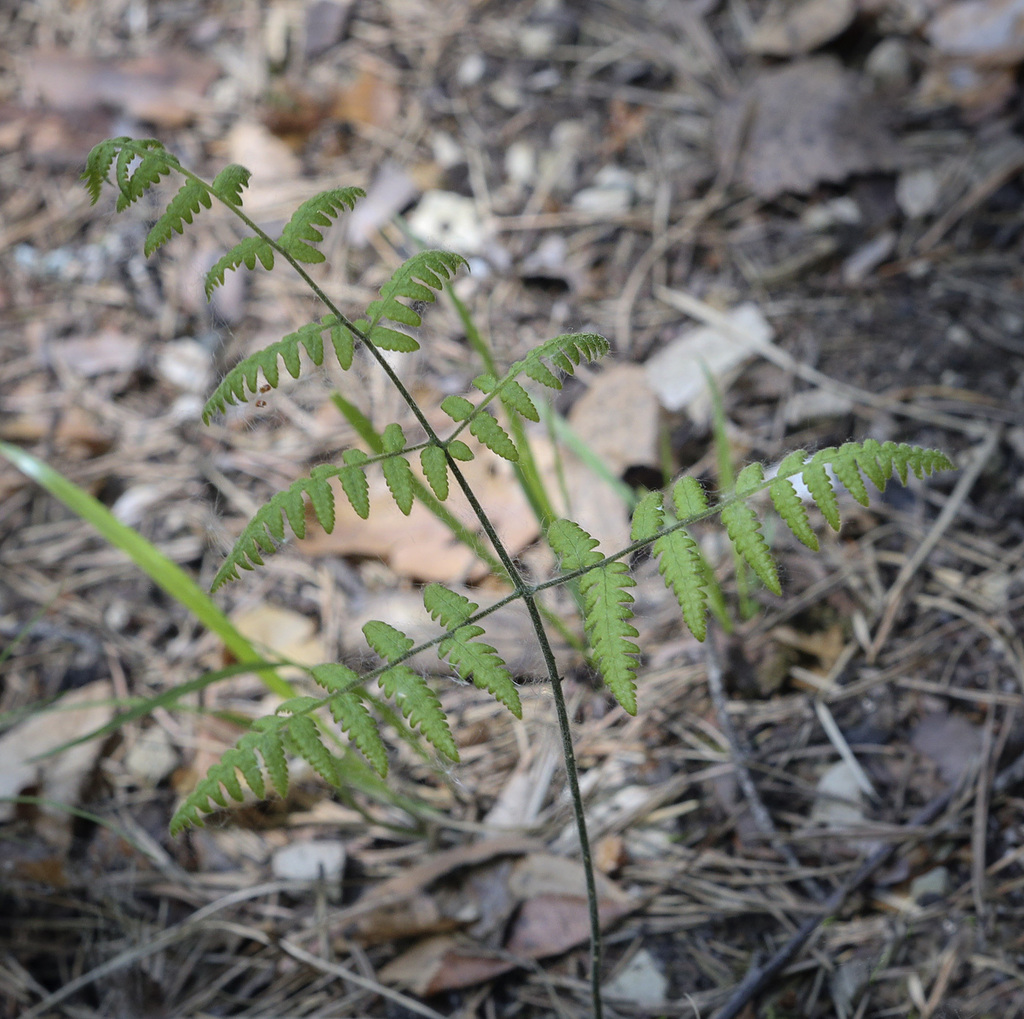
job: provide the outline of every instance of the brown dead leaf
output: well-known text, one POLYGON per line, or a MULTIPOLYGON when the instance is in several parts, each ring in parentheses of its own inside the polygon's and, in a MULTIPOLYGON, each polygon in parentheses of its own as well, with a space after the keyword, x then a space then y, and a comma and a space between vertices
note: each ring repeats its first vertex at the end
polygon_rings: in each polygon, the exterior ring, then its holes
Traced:
POLYGON ((857 0, 798 0, 798 2, 770 8, 769 12, 758 24, 745 43, 749 52, 771 56, 790 56, 807 54, 829 42, 848 28, 856 17, 858 6, 857 0))
POLYGON ((169 50, 123 61, 89 57, 63 50, 48 50, 31 53, 25 61, 23 80, 25 90, 36 104, 60 110, 86 110, 106 106, 121 110, 134 117, 166 129, 178 128, 188 123, 205 108, 204 94, 221 72, 217 63, 183 51, 169 50))
MULTIPOLYGON (((32 794, 57 804, 77 807, 83 783, 95 765, 102 741, 91 741, 74 746, 55 756, 39 760, 32 760, 109 722, 115 710, 110 700, 113 691, 109 679, 91 683, 67 694, 51 709, 29 717, 0 737, 0 797, 15 797, 30 789, 32 794)), ((49 844, 65 848, 70 847, 72 816, 56 807, 40 806, 36 829, 49 844)), ((0 822, 8 820, 15 814, 15 804, 0 802, 0 822)))
MULTIPOLYGON (((579 862, 539 850, 531 853, 526 847, 531 840, 499 838, 451 851, 442 867, 436 860, 382 884, 364 899, 384 898, 398 909, 429 894, 438 906, 437 913, 453 921, 463 917, 461 925, 473 936, 469 943, 452 936, 434 937, 413 947, 380 971, 380 979, 424 995, 470 986, 516 967, 511 954, 524 962, 562 953, 586 941, 590 931, 583 868, 579 862), (453 878, 452 859, 461 871, 471 860, 477 865, 455 883, 460 895, 435 886, 441 877, 453 878), (488 945, 489 937, 504 930, 510 917, 514 917, 502 944, 488 945), (524 854, 509 867, 506 856, 524 854)), ((601 874, 597 875, 600 917, 604 928, 636 909, 638 902, 601 874)), ((377 921, 372 914, 357 920, 357 925, 377 921)), ((421 900, 417 910, 425 911, 421 900)))
POLYGON ((353 123, 366 126, 393 128, 401 110, 402 96, 397 86, 386 77, 384 68, 376 68, 367 63, 359 71, 353 83, 338 91, 331 112, 333 117, 344 123, 353 123))
POLYGON ((822 183, 840 183, 851 175, 897 169, 902 161, 898 142, 886 124, 879 100, 864 89, 859 74, 846 70, 836 58, 823 55, 762 72, 735 100, 724 105, 714 124, 719 159, 725 161, 740 147, 737 175, 756 195, 772 199, 788 191, 806 194, 822 183))
MULTIPOLYGON (((617 364, 600 374, 572 408, 568 417, 569 426, 615 477, 620 479, 629 467, 658 465, 659 406, 657 397, 649 385, 645 367, 633 364, 617 364)), ((621 496, 590 467, 574 455, 567 453, 564 458, 565 479, 572 503, 568 514, 601 543, 601 548, 607 552, 623 547, 629 540, 629 511, 621 496)))
MULTIPOLYGON (((284 658, 306 665, 316 665, 326 660, 326 651, 320 639, 315 635, 316 625, 312 619, 293 610, 266 603, 260 604, 232 615, 232 622, 241 634, 267 648, 284 658)), ((296 670, 282 669, 280 673, 284 676, 293 675, 296 670)))

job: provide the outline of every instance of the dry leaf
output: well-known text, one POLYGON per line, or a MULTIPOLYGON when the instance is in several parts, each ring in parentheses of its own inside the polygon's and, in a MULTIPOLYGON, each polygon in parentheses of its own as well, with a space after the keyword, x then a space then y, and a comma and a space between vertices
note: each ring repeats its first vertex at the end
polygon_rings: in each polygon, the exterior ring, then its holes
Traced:
MULTIPOLYGON (((254 607, 232 614, 232 622, 242 635, 284 658, 306 665, 315 665, 326 661, 326 652, 320 639, 315 635, 316 625, 313 620, 295 611, 266 603, 262 603, 254 607)), ((295 670, 284 669, 280 672, 284 677, 293 674, 295 670)))
MULTIPOLYGON (((103 680, 88 684, 65 695, 54 708, 31 716, 0 737, 0 797, 17 796, 30 789, 35 796, 77 808, 83 783, 95 765, 103 741, 91 741, 74 746, 55 756, 36 761, 31 760, 108 723, 114 715, 114 705, 108 701, 113 695, 111 681, 103 680)), ((37 828, 46 841, 64 848, 70 845, 72 816, 56 807, 41 806, 37 828)), ((15 804, 0 802, 0 822, 11 820, 16 810, 15 804)))
POLYGON ((166 129, 178 128, 188 123, 205 108, 204 93, 221 73, 218 64, 186 52, 171 50, 119 62, 83 56, 63 50, 30 53, 25 64, 24 82, 27 93, 40 105, 60 110, 85 110, 102 107, 119 109, 138 119, 166 129))
POLYGON ((835 38, 851 25, 857 13, 858 0, 802 0, 782 8, 774 7, 756 27, 745 43, 749 52, 773 56, 791 56, 809 53, 835 38))
POLYGON ((969 59, 981 66, 1009 66, 1019 63, 1024 56, 1024 0, 965 0, 948 4, 933 17, 925 31, 926 38, 937 51, 945 56, 969 59))
POLYGON ((336 119, 344 123, 354 123, 373 127, 394 129, 401 110, 402 96, 397 86, 372 67, 364 66, 359 72, 354 82, 337 93, 331 113, 336 119))
POLYGON ((799 61, 785 67, 764 71, 732 102, 724 105, 716 120, 716 139, 720 162, 728 161, 740 147, 737 175, 757 196, 774 199, 785 192, 808 193, 821 183, 840 183, 851 175, 899 168, 900 154, 897 141, 886 125, 878 98, 863 89, 859 74, 845 70, 836 58, 823 56, 799 61))

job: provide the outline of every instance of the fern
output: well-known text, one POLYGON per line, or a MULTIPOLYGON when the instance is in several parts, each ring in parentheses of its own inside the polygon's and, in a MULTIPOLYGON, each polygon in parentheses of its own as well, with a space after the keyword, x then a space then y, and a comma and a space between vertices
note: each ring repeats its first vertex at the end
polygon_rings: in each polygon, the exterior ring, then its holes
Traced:
POLYGON ((227 405, 245 401, 246 389, 251 395, 259 392, 260 374, 271 387, 276 388, 280 382, 278 362, 279 357, 292 378, 298 378, 301 371, 300 348, 304 348, 312 362, 318 366, 323 363, 324 353, 323 332, 329 333, 334 351, 342 368, 347 369, 351 364, 353 343, 352 336, 347 327, 332 313, 317 322, 310 323, 245 359, 230 370, 207 401, 203 410, 203 423, 208 423, 215 413, 226 411, 227 405))
MULTIPOLYGON (((470 492, 460 465, 475 456, 460 436, 465 429, 496 455, 522 464, 517 470, 538 506, 541 501, 527 478, 533 467, 523 422, 541 419, 526 380, 557 391, 565 375, 608 354, 609 342, 595 333, 563 334, 539 345, 500 376, 488 353, 485 372, 474 379, 477 400, 450 394, 440 405, 452 424, 447 435, 436 430, 381 351, 412 352, 420 346, 409 330, 421 327, 423 310, 467 262, 449 251, 424 251, 401 263, 358 319, 350 320, 307 275, 301 264, 322 262, 323 231, 362 196, 360 188, 333 188, 300 205, 276 240, 258 228, 240 210, 250 174, 243 166, 227 166, 209 185, 184 168, 158 141, 114 138, 94 147, 81 177, 94 204, 107 183, 116 190, 118 211, 136 202, 162 177, 174 174, 184 178, 146 238, 145 254, 152 254, 217 200, 250 231, 211 267, 204 282, 208 298, 237 267, 273 269, 279 255, 291 263, 325 306, 325 314, 232 367, 204 406, 204 421, 280 380, 280 362, 293 379, 304 369, 302 351, 316 367, 324 363, 327 337, 342 370, 352 366, 356 342, 363 342, 414 414, 426 438, 411 447, 401 424, 391 423, 382 431, 340 394, 334 400, 370 452, 346 448, 337 464, 321 464, 268 501, 245 527, 213 581, 214 589, 263 563, 285 539, 288 528, 301 539, 310 515, 328 532, 335 524, 336 482, 360 518, 370 514, 368 471, 379 464, 391 496, 405 515, 418 497, 436 508, 449 494, 451 479, 470 492), (409 458, 416 450, 426 485, 415 476, 409 458), (505 408, 510 433, 495 417, 496 407, 505 408)), ((707 635, 707 610, 724 615, 721 590, 692 532, 694 525, 720 519, 732 547, 772 593, 781 593, 778 568, 764 535, 762 511, 766 491, 776 512, 803 545, 819 548, 806 503, 813 503, 833 530, 842 526, 836 481, 864 506, 870 502, 867 481, 880 490, 894 477, 903 483, 953 466, 941 452, 900 443, 868 441, 786 456, 771 479, 757 463, 741 470, 732 489, 713 504, 696 478, 680 477, 667 492, 648 492, 633 511, 630 546, 604 556, 594 538, 572 520, 554 520, 546 534, 562 572, 549 580, 529 585, 474 496, 469 502, 495 553, 489 560, 512 584, 512 593, 498 603, 524 601, 546 661, 564 743, 577 826, 586 860, 587 833, 573 759, 566 701, 542 620, 541 589, 577 582, 592 657, 614 699, 631 715, 637 712, 638 647, 628 555, 648 547, 664 582, 680 606, 683 622, 699 640, 707 635)), ((511 669, 485 637, 480 620, 492 611, 437 583, 423 590, 424 606, 444 630, 420 646, 384 620, 365 624, 363 635, 382 663, 362 675, 342 664, 328 663, 308 669, 316 693, 287 698, 272 715, 258 719, 202 780, 172 818, 172 833, 202 822, 203 815, 244 797, 244 786, 261 798, 271 788, 287 792, 289 756, 304 760, 329 782, 340 785, 345 761, 323 739, 333 732, 325 712, 379 775, 387 775, 388 753, 379 728, 381 720, 404 735, 414 728, 443 756, 457 762, 459 754, 438 695, 408 662, 431 646, 461 677, 493 695, 517 717, 523 711, 511 669), (375 678, 384 697, 373 696, 363 688, 375 678)), ((592 939, 600 939, 596 889, 591 879, 592 939)), ((474 533, 449 514, 450 525, 468 545, 474 533)), ((476 330, 465 312, 462 320, 472 340, 476 330)), ((595 1014, 601 1009, 594 967, 595 1014)))
POLYGON ((198 215, 202 208, 211 209, 212 199, 205 185, 198 181, 188 179, 168 205, 166 210, 148 234, 144 246, 144 253, 148 258, 175 233, 182 234, 186 223, 191 225, 194 216, 198 215))
POLYGON ((474 639, 484 633, 483 627, 466 624, 466 620, 480 607, 463 596, 436 583, 426 586, 423 596, 424 604, 433 619, 439 620, 450 632, 438 646, 438 658, 447 659, 456 669, 461 678, 490 693, 503 704, 518 718, 522 717, 521 702, 510 673, 494 647, 474 639))
POLYGON ((363 189, 356 187, 344 187, 321 192, 300 205, 282 231, 278 243, 281 249, 297 261, 305 263, 321 263, 326 260, 324 254, 309 245, 323 241, 321 228, 329 226, 333 220, 344 211, 353 209, 357 201, 365 196, 363 189))

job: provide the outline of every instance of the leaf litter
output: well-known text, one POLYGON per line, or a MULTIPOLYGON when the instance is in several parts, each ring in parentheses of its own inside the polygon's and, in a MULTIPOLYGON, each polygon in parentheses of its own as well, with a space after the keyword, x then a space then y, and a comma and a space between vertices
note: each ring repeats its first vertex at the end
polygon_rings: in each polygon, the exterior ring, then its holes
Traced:
MULTIPOLYGON (((0 126, 8 161, 0 171, 0 272, 0 433, 49 458, 112 505, 127 493, 146 492, 142 531, 203 576, 213 576, 230 523, 291 481, 300 462, 320 462, 355 440, 313 410, 331 377, 306 379, 207 433, 193 431, 161 356, 187 338, 226 372, 255 332, 293 328, 309 311, 304 293, 278 274, 246 277, 229 322, 182 295, 201 274, 192 245, 217 253, 232 241, 212 219, 147 266, 128 223, 96 219, 75 196, 78 153, 99 135, 157 132, 215 172, 235 152, 268 182, 260 216, 282 216, 319 187, 370 183, 390 159, 416 183, 388 194, 385 212, 434 190, 461 197, 480 233, 482 262, 459 288, 506 361, 524 344, 582 322, 619 340, 621 357, 650 365, 687 327, 665 292, 688 293, 691 309, 757 308, 786 358, 750 358, 722 380, 735 455, 773 463, 782 447, 820 448, 862 433, 946 445, 956 453, 1007 425, 955 518, 907 584, 896 582, 932 523, 944 490, 912 485, 823 539, 827 559, 809 563, 777 536, 789 593, 728 652, 722 703, 706 694, 706 654, 684 635, 670 601, 637 603, 647 651, 637 719, 610 708, 572 653, 560 658, 572 694, 583 777, 610 881, 643 901, 613 929, 606 988, 637 959, 666 978, 660 1012, 715 1015, 763 953, 786 949, 787 933, 821 906, 809 889, 841 890, 869 840, 899 853, 838 907, 785 981, 770 981, 754 1009, 831 1014, 1007 1014, 1020 994, 1012 948, 1021 913, 1014 790, 1019 787, 1020 615, 1020 422, 1019 137, 1010 105, 1021 56, 1011 0, 858 5, 805 3, 693 4, 667 18, 625 5, 516 4, 496 16, 459 3, 439 16, 421 5, 323 5, 241 24, 229 5, 211 4, 189 25, 153 11, 146 25, 112 5, 21 5, 5 45, 18 48, 0 126), (863 799, 856 846, 809 825, 821 777, 840 760, 814 701, 820 698, 879 797, 863 799), (165 52, 200 60, 152 92, 165 52), (736 775, 745 768, 775 830, 768 831, 736 775), (97 343, 48 360, 39 351, 77 337, 97 343), (76 56, 44 64, 58 37, 76 56), (112 366, 85 380, 91 354, 112 366), (897 622, 869 656, 885 616, 897 622)), ((516 861, 574 860, 558 769, 551 775, 548 692, 525 682, 526 721, 513 724, 473 689, 442 687, 464 763, 450 772, 397 745, 390 793, 354 782, 342 803, 305 775, 288 801, 244 806, 187 840, 167 840, 166 821, 199 764, 234 741, 231 713, 257 710, 258 688, 240 682, 224 700, 203 696, 145 728, 89 747, 65 799, 133 838, 54 814, 60 849, 45 843, 46 817, 22 804, 0 827, 6 862, 19 842, 28 849, 0 882, 6 1013, 145 1014, 154 994, 172 1014, 383 1014, 398 1001, 379 976, 417 942, 419 928, 401 919, 389 940, 357 950, 336 931, 391 878, 456 849, 473 852, 479 820, 504 799, 534 840, 528 848, 461 867, 415 890, 418 902, 459 929, 432 934, 430 979, 464 981, 458 1006, 488 1014, 550 1014, 554 986, 563 1012, 582 1015, 578 948, 496 978, 470 918, 507 916, 516 861), (346 850, 344 878, 314 868, 275 879, 272 863, 285 848, 326 839, 346 850), (131 933, 132 953, 107 947, 109 930, 131 933), (540 789, 528 803, 514 782, 526 773, 540 789)), ((112 679, 119 694, 150 695, 225 663, 216 647, 76 523, 6 468, 0 472, 0 634, 16 646, 0 672, 0 712, 19 711, 60 690, 112 679)), ((328 658, 351 653, 350 619, 419 603, 418 580, 476 581, 470 560, 430 538, 403 560, 385 533, 360 546, 355 530, 344 548, 284 548, 248 586, 224 592, 226 606, 261 600, 300 615, 328 658)), ((628 478, 652 476, 666 445, 674 467, 712 478, 716 466, 697 423, 634 383, 635 370, 605 384, 620 430, 586 415, 585 389, 569 385, 555 407, 628 478)), ((329 236, 332 291, 356 308, 368 301, 407 239, 380 211, 364 228, 362 254, 346 249, 344 232, 329 236)), ((431 361, 416 368, 424 401, 467 390, 475 369, 453 315, 430 311, 431 361)), ((539 892, 526 902, 524 944, 566 951, 576 904, 539 892)), ((503 521, 541 575, 526 511, 503 521)), ((493 619, 502 650, 524 647, 523 629, 493 619)), ((500 474, 486 491, 496 508, 512 502, 514 481, 500 474)), ((592 503, 602 483, 582 474, 572 485, 592 503)), ((740 583, 723 563, 727 592, 740 583)))

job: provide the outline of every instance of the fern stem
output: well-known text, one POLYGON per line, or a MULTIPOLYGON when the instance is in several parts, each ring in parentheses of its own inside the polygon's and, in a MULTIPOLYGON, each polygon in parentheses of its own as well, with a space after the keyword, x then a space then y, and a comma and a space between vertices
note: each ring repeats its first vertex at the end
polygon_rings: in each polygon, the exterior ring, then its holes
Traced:
POLYGON ((446 450, 449 467, 512 580, 517 594, 526 605, 546 667, 555 705, 570 795, 580 846, 580 853, 586 882, 590 931, 590 966, 593 1019, 603 1019, 600 980, 602 941, 596 880, 583 799, 580 789, 570 721, 561 679, 536 598, 534 587, 526 584, 489 518, 455 460, 446 450))

